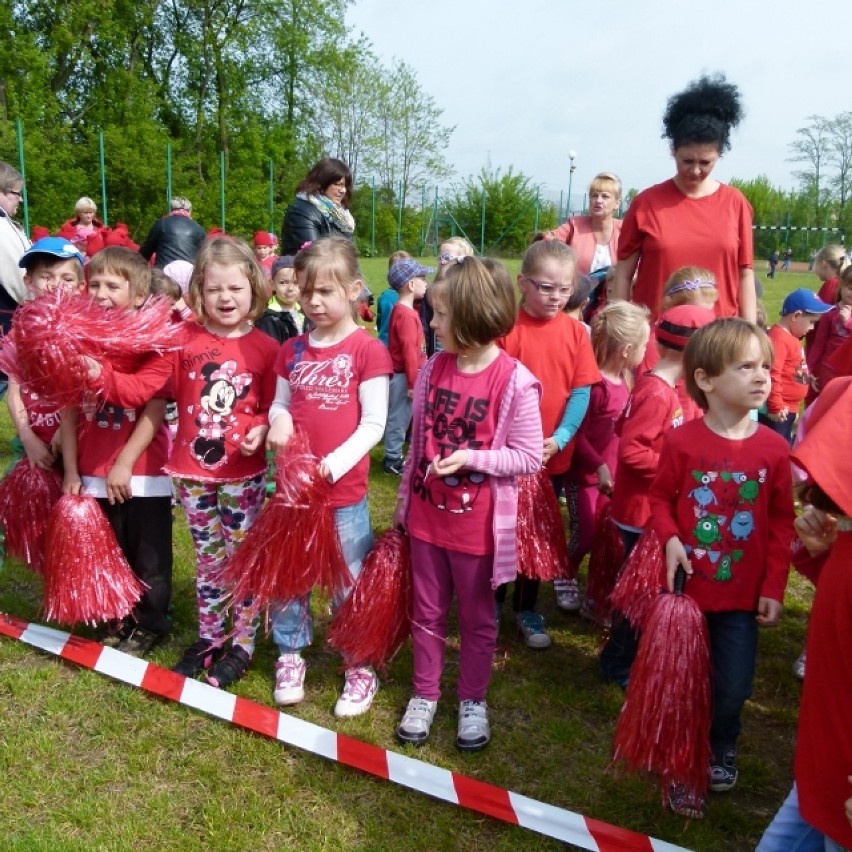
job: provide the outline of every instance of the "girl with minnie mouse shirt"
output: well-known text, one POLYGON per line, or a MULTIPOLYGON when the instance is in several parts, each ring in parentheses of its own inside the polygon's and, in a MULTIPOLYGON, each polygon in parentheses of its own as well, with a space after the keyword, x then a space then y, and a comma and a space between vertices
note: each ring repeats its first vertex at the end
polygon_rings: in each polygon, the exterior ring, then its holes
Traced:
POLYGON ((163 469, 176 479, 178 493, 185 512, 196 553, 199 639, 187 649, 173 670, 190 678, 206 671, 207 682, 223 688, 241 678, 251 662, 259 618, 251 600, 233 601, 233 630, 227 630, 229 595, 221 580, 224 566, 260 512, 265 496, 267 414, 275 392, 274 364, 279 345, 251 324, 267 306, 267 284, 250 248, 240 240, 219 236, 205 243, 198 255, 187 298, 199 321, 185 326, 185 342, 179 350, 153 358, 132 375, 115 373, 108 364, 92 366, 90 375, 101 380, 105 398, 120 405, 133 406, 157 396, 175 398, 179 409, 178 429, 171 455, 163 469), (223 647, 229 634, 233 639, 227 651, 223 647))

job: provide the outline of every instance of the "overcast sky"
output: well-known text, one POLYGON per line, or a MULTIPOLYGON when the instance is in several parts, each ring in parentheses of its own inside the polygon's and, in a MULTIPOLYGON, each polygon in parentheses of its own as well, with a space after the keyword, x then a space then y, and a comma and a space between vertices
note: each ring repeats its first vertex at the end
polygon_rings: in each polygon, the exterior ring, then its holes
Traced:
POLYGON ((674 0, 548 0, 356 0, 346 17, 354 33, 364 32, 383 61, 401 58, 414 68, 422 87, 444 110, 444 124, 455 127, 447 155, 458 179, 476 173, 485 165, 522 171, 552 195, 568 189, 569 151, 576 150, 572 195, 577 208, 592 176, 608 169, 620 175, 625 188, 641 189, 675 174, 660 122, 669 96, 703 73, 720 71, 741 88, 746 118, 732 135, 732 148, 713 173, 723 181, 767 175, 774 185, 794 188, 788 145, 811 113, 830 117, 852 109, 852 0, 713 0, 687 4, 674 0))

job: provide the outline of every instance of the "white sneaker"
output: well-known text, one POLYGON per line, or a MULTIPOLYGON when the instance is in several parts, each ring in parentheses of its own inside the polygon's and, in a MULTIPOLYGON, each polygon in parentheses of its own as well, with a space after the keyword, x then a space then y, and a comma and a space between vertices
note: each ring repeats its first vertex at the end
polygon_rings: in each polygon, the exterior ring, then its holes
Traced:
POLYGON ((557 606, 562 610, 568 612, 575 612, 579 611, 581 606, 578 583, 576 579, 569 580, 554 580, 554 589, 556 593, 557 606))
POLYGON ((414 696, 408 703, 407 708, 397 728, 396 734, 399 741, 403 744, 423 745, 428 738, 438 702, 414 696))
POLYGON ((335 706, 334 713, 337 718, 350 718, 365 714, 370 708, 374 697, 379 687, 379 681, 374 670, 370 667, 365 666, 347 669, 345 673, 345 683, 342 693, 335 706))
POLYGON ((306 671, 306 664, 299 653, 280 654, 275 666, 275 688, 273 694, 274 701, 279 705, 285 706, 297 704, 304 699, 304 683, 306 671))
POLYGON ((490 728, 488 719, 487 704, 483 701, 466 700, 460 702, 458 714, 458 729, 456 743, 458 749, 462 751, 479 751, 485 748, 490 740, 490 728))

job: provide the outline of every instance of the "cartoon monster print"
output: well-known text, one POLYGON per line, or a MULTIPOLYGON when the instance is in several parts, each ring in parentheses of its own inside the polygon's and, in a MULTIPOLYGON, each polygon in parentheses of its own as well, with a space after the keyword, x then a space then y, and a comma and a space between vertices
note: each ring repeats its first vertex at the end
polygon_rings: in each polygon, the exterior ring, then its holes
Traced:
POLYGON ((739 485, 738 492, 741 502, 753 505, 757 499, 760 489, 760 485, 765 483, 767 472, 765 468, 758 471, 758 476, 757 480, 749 479, 745 473, 737 473, 733 474, 733 478, 739 485))
POLYGON ((688 496, 692 498, 698 504, 694 509, 696 517, 700 518, 706 516, 708 507, 714 503, 718 505, 718 500, 711 487, 718 474, 711 472, 706 473, 699 471, 693 471, 692 475, 701 485, 689 492, 688 496))
POLYGON ((200 372, 206 381, 201 391, 196 422, 198 434, 191 446, 192 455, 204 469, 214 470, 226 463, 226 439, 241 440, 239 433, 233 431, 239 422, 233 412, 238 400, 244 398, 248 393, 252 378, 249 372, 239 373, 237 362, 230 360, 220 364, 206 363, 200 372))
POLYGON ((753 512, 748 510, 738 510, 732 517, 729 526, 735 541, 744 541, 748 539, 754 529, 754 521, 753 512))
POLYGON ((725 523, 725 517, 716 515, 707 515, 699 520, 694 528, 693 533, 698 542, 705 546, 705 547, 722 540, 721 526, 725 523))
POLYGON ((428 492, 431 503, 440 510, 447 511, 453 514, 463 514, 472 510, 486 477, 484 473, 471 470, 464 470, 445 477, 434 477, 428 485, 428 492))

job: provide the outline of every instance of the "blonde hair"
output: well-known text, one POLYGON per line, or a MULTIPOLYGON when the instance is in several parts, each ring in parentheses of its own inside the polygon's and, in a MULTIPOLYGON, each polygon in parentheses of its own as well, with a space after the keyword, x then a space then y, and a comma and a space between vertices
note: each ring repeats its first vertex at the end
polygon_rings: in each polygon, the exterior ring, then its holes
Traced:
POLYGON ((704 410, 708 410, 708 402, 705 392, 698 387, 695 378, 695 372, 700 368, 709 379, 718 376, 743 357, 751 340, 757 338, 760 344, 762 358, 768 363, 772 363, 774 354, 772 344, 766 332, 758 326, 741 318, 724 318, 715 320, 707 325, 698 329, 691 335, 684 352, 684 369, 686 389, 694 401, 704 410))
POLYGON ((685 266, 675 271, 665 283, 661 303, 660 312, 685 304, 694 304, 712 309, 717 301, 719 296, 714 277, 712 272, 704 268, 692 266, 685 266))
MULTIPOLYGON (((319 277, 329 280, 341 288, 347 297, 362 291, 363 284, 354 245, 350 240, 342 237, 330 237, 317 240, 297 253, 294 260, 294 268, 298 277, 300 272, 303 276, 299 282, 300 296, 305 299, 310 298, 319 277)), ((353 318, 356 314, 357 307, 353 299, 353 318)))
POLYGON ((840 276, 850 267, 849 259, 843 246, 835 244, 828 244, 818 251, 814 259, 814 269, 818 263, 825 263, 833 273, 831 277, 840 276))
POLYGON ((636 351, 650 336, 649 311, 647 307, 620 300, 614 300, 596 314, 591 323, 591 341, 597 363, 601 367, 612 360, 622 347, 632 345, 636 351))
MULTIPOLYGON (((475 250, 469 241, 462 237, 454 236, 445 240, 440 243, 440 247, 449 247, 456 253, 457 257, 471 257, 475 256, 475 250)), ((448 264, 439 263, 434 280, 436 282, 442 279, 445 275, 448 268, 448 264)))
POLYGON ((492 275, 483 261, 466 255, 447 265, 446 275, 430 287, 429 296, 431 301, 445 307, 448 314, 448 334, 457 349, 461 351, 477 346, 483 346, 509 333, 515 324, 517 311, 514 287, 508 274, 492 275))
POLYGON ((136 252, 128 248, 120 246, 109 246, 94 254, 87 266, 87 275, 89 279, 94 275, 108 273, 124 278, 129 284, 129 292, 132 300, 150 295, 151 291, 151 269, 146 260, 136 252))
POLYGON ((75 205, 75 212, 78 214, 87 211, 91 211, 93 214, 97 212, 97 207, 94 201, 89 197, 84 196, 79 198, 75 205))
POLYGON ((588 192, 590 196, 596 192, 611 192, 620 202, 622 195, 622 182, 616 174, 609 172, 601 172, 596 175, 590 183, 588 192))
POLYGON ((411 259, 412 257, 407 251, 399 250, 394 252, 389 256, 388 263, 388 270, 393 266, 393 264, 399 260, 407 259, 411 259))
POLYGON ((197 316, 199 323, 205 324, 208 320, 203 302, 203 289, 208 267, 212 264, 238 267, 248 280, 252 295, 252 302, 245 319, 254 320, 260 317, 266 309, 269 290, 265 274, 256 259, 253 249, 246 243, 238 238, 222 235, 217 235, 206 240, 202 245, 197 255, 186 298, 187 303, 197 316))

